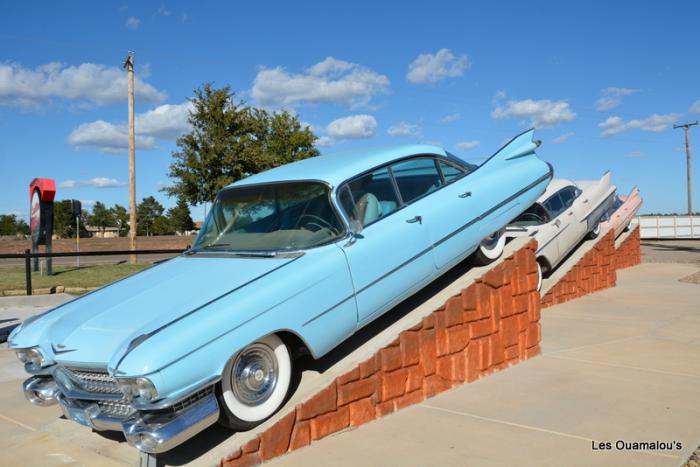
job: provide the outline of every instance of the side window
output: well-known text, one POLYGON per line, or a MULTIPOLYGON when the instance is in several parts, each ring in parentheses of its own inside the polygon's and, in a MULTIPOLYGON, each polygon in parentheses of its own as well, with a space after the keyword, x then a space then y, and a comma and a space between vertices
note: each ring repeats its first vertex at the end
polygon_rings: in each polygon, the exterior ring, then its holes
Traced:
POLYGON ((432 192, 436 190, 442 186, 442 180, 437 168, 434 158, 415 158, 400 162, 391 166, 392 171, 404 203, 409 203, 414 200, 432 192))
POLYGON ((382 168, 353 180, 341 187, 338 194, 339 201, 347 216, 351 219, 359 221, 364 227, 396 210, 399 205, 398 199, 388 169, 382 168))
POLYGON ((566 187, 560 191, 560 195, 563 205, 564 209, 570 207, 573 203, 576 197, 576 191, 575 187, 570 186, 566 187))
POLYGON ((558 216, 564 209, 564 206, 559 194, 560 193, 556 193, 549 198, 544 204, 551 214, 553 218, 558 216))
POLYGON ((438 160, 439 165, 445 181, 448 184, 455 180, 460 178, 465 175, 466 175, 466 171, 454 165, 448 163, 442 160, 438 160))

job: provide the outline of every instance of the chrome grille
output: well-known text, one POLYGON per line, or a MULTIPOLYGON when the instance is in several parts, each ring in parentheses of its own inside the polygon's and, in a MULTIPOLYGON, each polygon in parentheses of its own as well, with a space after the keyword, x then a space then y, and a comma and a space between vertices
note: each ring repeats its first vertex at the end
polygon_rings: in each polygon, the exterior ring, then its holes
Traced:
POLYGON ((197 392, 178 402, 172 406, 172 411, 177 412, 183 410, 198 401, 210 395, 214 390, 214 386, 210 386, 197 392))
POLYGON ((101 412, 107 415, 119 418, 125 418, 132 414, 136 410, 126 401, 99 401, 98 404, 100 408, 101 412))
POLYGON ((73 382, 82 390, 89 393, 99 394, 120 395, 122 394, 116 379, 111 376, 105 370, 83 369, 64 367, 64 369, 73 382))

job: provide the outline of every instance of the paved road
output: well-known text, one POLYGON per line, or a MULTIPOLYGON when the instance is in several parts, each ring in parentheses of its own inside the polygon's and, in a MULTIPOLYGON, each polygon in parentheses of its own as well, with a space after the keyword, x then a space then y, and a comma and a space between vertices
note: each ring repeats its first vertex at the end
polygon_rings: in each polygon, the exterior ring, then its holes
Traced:
POLYGON ((405 466, 448 465, 542 465, 679 466, 700 443, 700 348, 697 337, 700 333, 700 285, 678 283, 678 279, 699 269, 688 264, 644 264, 619 273, 617 287, 542 311, 543 354, 474 383, 464 385, 397 413, 347 432, 337 434, 270 462, 270 466, 356 466, 384 466, 388 463, 405 466), (620 451, 614 448, 617 440, 633 442, 668 441, 682 443, 681 450, 620 451), (593 450, 592 445, 599 442, 611 442, 613 450, 593 450))

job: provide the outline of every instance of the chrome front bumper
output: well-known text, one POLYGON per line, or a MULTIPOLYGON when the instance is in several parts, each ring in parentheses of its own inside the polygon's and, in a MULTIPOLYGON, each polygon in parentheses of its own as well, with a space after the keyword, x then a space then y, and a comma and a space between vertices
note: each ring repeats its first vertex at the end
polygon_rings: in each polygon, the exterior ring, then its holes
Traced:
POLYGON ((211 391, 184 408, 153 411, 136 411, 125 417, 119 417, 108 414, 102 409, 97 401, 69 399, 63 395, 55 381, 49 377, 33 377, 24 382, 23 386, 26 398, 35 405, 44 406, 59 404, 66 418, 99 431, 111 430, 123 432, 129 444, 144 452, 155 454, 165 452, 182 443, 216 422, 219 416, 219 408, 215 393, 211 391))

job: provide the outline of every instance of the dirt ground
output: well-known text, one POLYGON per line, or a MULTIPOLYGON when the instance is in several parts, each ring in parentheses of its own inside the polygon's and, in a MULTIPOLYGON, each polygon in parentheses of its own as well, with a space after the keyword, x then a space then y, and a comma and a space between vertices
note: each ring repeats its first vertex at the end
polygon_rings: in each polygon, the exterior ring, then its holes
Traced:
MULTIPOLYGON (((195 236, 173 236, 163 236, 137 237, 137 249, 184 249, 194 241, 195 236)), ((80 238, 80 247, 81 251, 92 251, 125 250, 129 249, 129 239, 125 237, 118 238, 80 238)), ((9 241, 0 241, 0 253, 23 253, 25 249, 31 248, 31 240, 11 240, 9 241)), ((54 252, 72 252, 76 251, 76 239, 57 239, 52 241, 52 248, 54 252)))
POLYGON ((700 238, 693 240, 641 240, 642 262, 659 262, 690 263, 700 266, 700 238))

